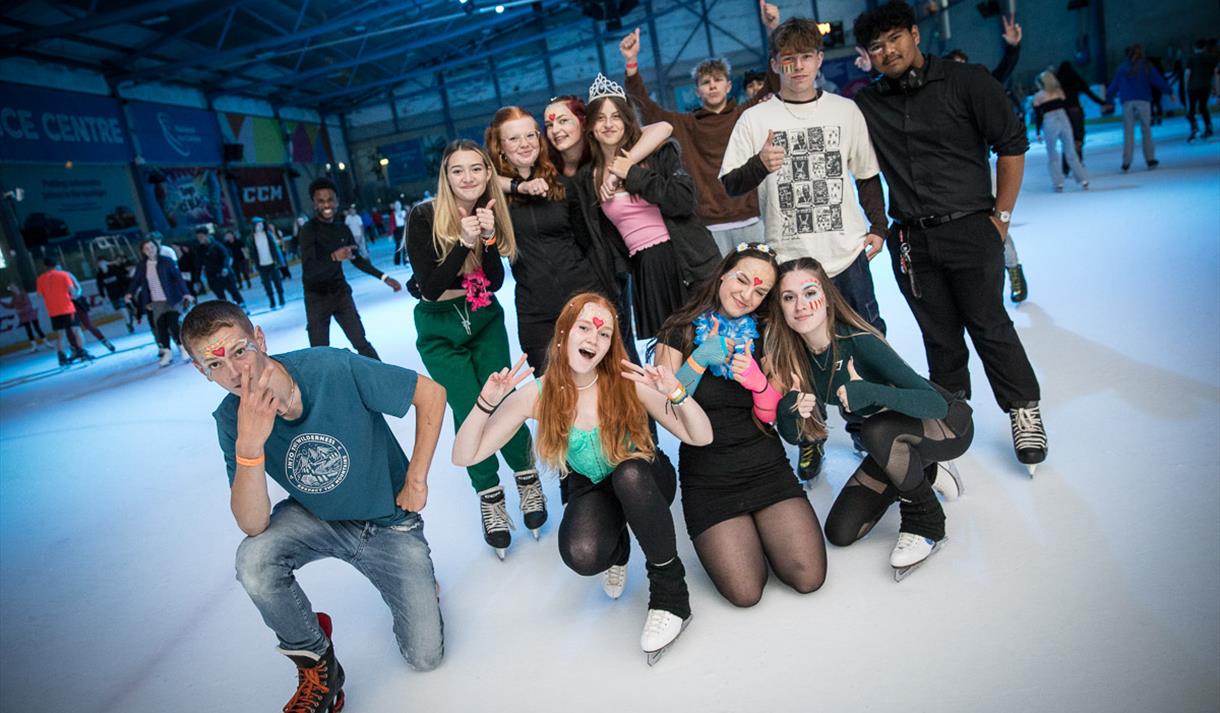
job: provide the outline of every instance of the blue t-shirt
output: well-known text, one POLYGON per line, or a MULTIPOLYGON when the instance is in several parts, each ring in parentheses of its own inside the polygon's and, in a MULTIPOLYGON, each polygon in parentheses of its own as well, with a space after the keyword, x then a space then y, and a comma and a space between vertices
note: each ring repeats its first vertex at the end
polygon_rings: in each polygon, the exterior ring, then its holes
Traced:
MULTIPOLYGON (((404 483, 408 460, 382 414, 403 417, 410 408, 417 381, 416 372, 337 349, 319 346, 272 357, 287 369, 299 388, 303 414, 292 422, 277 417, 264 449, 266 472, 295 500, 323 521, 358 520, 394 526, 407 516, 394 502, 404 483)), ((213 414, 226 463, 230 487, 235 479, 238 396, 229 394, 213 414)))

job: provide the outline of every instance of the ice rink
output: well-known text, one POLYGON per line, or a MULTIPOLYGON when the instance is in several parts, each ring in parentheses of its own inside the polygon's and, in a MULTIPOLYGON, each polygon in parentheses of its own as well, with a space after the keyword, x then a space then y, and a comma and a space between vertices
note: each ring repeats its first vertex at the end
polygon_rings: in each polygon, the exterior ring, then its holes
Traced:
MULTIPOLYGON (((863 542, 830 551, 826 585, 803 596, 772 579, 758 607, 737 610, 717 595, 694 554, 675 502, 679 551, 687 567, 695 619, 662 661, 649 669, 638 644, 648 596, 642 556, 636 548, 624 597, 610 602, 595 578, 582 578, 563 567, 555 542, 561 510, 555 478, 545 481, 552 516, 538 543, 520 528, 503 564, 482 541, 476 500, 464 471, 448 463, 453 427, 445 423, 424 516, 442 591, 447 659, 433 673, 412 672, 397 653, 388 611, 371 585, 342 562, 321 562, 302 569, 300 579, 314 606, 334 616, 336 654, 347 672, 347 711, 640 711, 759 712, 812 711, 1215 711, 1220 705, 1220 163, 1220 142, 1185 144, 1185 121, 1175 117, 1156 129, 1160 168, 1119 173, 1119 128, 1090 128, 1086 158, 1092 190, 1052 193, 1043 147, 1032 148, 1012 229, 1030 285, 1030 300, 1010 310, 1042 383, 1050 456, 1032 481, 1013 456, 1007 416, 996 407, 977 359, 972 364, 977 436, 960 465, 968 493, 945 507, 950 541, 927 565, 896 585, 887 561, 898 527, 894 508, 863 542)), ((224 393, 182 362, 159 370, 149 333, 106 326, 120 352, 61 372, 47 352, 0 360, 0 709, 7 711, 278 711, 294 690, 295 672, 234 577, 233 554, 242 537, 228 510, 228 487, 210 413, 224 393)), ((350 278, 371 339, 386 361, 423 370, 414 348, 413 299, 355 271, 350 278)), ((892 344, 920 371, 926 370, 919 332, 883 256, 872 265, 892 344)), ((294 269, 288 309, 267 313, 260 286, 245 292, 274 352, 307 347, 298 269, 294 269)), ((825 471, 808 495, 821 518, 857 463, 845 433, 833 428, 825 471)), ((415 427, 410 417, 390 424, 408 450, 415 427)), ((516 350, 511 284, 500 291, 516 350)), ((376 264, 392 268, 387 240, 373 250, 376 264)), ((676 457, 676 442, 667 434, 661 444, 676 457)), ((336 325, 333 343, 347 346, 336 325)))

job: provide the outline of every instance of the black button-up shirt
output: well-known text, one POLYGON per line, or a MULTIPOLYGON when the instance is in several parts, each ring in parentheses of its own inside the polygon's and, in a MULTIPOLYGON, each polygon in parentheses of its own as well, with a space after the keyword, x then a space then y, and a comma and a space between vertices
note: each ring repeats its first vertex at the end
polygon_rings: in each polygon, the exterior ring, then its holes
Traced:
POLYGON ((861 90, 854 98, 864 115, 889 191, 891 216, 900 221, 959 212, 990 211, 994 206, 988 149, 1001 156, 1022 155, 1029 149, 1024 123, 1013 113, 1002 86, 981 65, 963 64, 925 55, 924 85, 909 92, 898 87, 898 82, 883 77, 861 90))

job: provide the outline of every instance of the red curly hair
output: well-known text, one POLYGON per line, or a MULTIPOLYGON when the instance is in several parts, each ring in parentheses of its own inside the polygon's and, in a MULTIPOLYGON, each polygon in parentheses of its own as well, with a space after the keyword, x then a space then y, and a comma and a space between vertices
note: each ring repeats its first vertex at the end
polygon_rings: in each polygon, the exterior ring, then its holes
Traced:
MULTIPOLYGON (((545 179, 549 187, 547 195, 548 200, 566 200, 566 194, 563 183, 559 179, 559 172, 551 158, 544 133, 532 115, 518 106, 506 106, 497 111, 485 132, 485 145, 499 175, 512 178, 520 178, 516 169, 507 159, 503 152, 500 129, 505 122, 521 119, 530 119, 534 124, 534 131, 538 134, 539 154, 533 166, 533 177, 545 179)), ((517 200, 516 196, 509 195, 510 200, 517 200)))

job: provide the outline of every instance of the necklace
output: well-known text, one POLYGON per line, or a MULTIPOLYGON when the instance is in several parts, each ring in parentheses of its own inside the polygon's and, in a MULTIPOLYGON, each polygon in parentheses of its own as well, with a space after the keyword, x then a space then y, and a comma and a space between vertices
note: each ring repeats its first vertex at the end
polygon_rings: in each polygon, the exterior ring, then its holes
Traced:
POLYGON ((600 374, 596 374, 594 379, 588 384, 583 386, 578 386, 576 387, 578 391, 584 391, 594 386, 598 381, 600 374))
POLYGON ((283 411, 277 411, 277 415, 284 417, 291 412, 296 402, 296 397, 299 390, 295 381, 293 381, 290 391, 289 400, 287 405, 283 411))
POLYGON ((464 312, 459 309, 457 305, 452 306, 459 317, 463 328, 467 336, 472 335, 471 328, 470 316, 468 309, 464 312))
MULTIPOLYGON (((809 117, 799 117, 788 105, 788 101, 777 95, 776 97, 789 115, 797 121, 807 121, 809 117)), ((800 102, 803 104, 810 104, 816 106, 822 95, 821 90, 816 90, 816 95, 810 102, 800 102)))

